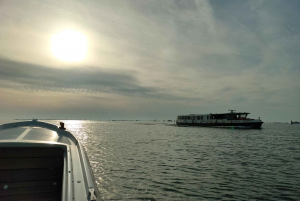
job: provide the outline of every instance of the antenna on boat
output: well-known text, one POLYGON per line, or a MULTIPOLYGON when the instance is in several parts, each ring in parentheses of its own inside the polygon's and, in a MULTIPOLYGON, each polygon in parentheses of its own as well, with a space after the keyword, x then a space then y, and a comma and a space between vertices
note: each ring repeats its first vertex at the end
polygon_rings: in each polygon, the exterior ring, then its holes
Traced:
POLYGON ((60 126, 59 129, 65 130, 67 128, 64 127, 64 123, 62 122, 60 122, 60 126))
POLYGON ((232 114, 233 112, 237 110, 229 110, 227 111, 231 111, 232 114))

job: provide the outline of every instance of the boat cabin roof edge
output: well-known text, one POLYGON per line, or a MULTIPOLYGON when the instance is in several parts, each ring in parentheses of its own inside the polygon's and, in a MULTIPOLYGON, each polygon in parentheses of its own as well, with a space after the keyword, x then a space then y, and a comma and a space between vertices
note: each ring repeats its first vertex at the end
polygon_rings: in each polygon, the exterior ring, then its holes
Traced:
POLYGON ((228 115, 237 114, 235 115, 242 114, 247 114, 247 115, 251 113, 245 112, 232 112, 234 113, 228 112, 230 113, 216 113, 202 114, 195 114, 181 115, 177 115, 180 116, 204 116, 219 115, 228 115))
POLYGON ((33 121, 26 121, 9 123, 0 125, 0 130, 5 129, 20 127, 38 127, 48 129, 54 131, 56 131, 58 135, 66 136, 68 138, 76 145, 78 144, 78 140, 77 139, 73 134, 68 131, 66 131, 64 127, 62 128, 60 128, 52 124, 44 122, 41 122, 35 119, 31 120, 33 121))

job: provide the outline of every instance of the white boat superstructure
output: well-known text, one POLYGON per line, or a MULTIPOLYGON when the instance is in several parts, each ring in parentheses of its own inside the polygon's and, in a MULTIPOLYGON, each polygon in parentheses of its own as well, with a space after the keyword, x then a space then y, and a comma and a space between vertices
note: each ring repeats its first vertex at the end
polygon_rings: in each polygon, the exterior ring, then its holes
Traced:
POLYGON ((247 118, 247 115, 251 113, 243 112, 233 112, 236 110, 229 110, 232 112, 227 113, 211 114, 213 113, 207 114, 197 114, 181 115, 177 116, 176 124, 180 126, 193 126, 214 127, 227 127, 246 128, 260 128, 261 126, 264 122, 259 119, 253 119, 247 118))
POLYGON ((93 201, 100 200, 98 190, 88 158, 83 147, 73 134, 65 130, 63 122, 59 128, 57 126, 36 120, 4 124, 0 126, 0 200, 24 200, 71 201, 85 201, 83 200, 93 201))

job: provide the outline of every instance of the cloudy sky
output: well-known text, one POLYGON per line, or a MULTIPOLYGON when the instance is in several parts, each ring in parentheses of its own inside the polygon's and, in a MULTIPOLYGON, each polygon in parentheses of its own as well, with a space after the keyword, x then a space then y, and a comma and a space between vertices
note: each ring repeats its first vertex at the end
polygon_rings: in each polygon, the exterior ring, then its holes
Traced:
POLYGON ((216 0, 153 0, 149 1, 135 0, 70 1, 34 0, 20 1, 0 0, 0 95, 1 99, 0 110, 0 119, 23 118, 101 119, 175 119, 178 114, 190 114, 221 113, 231 109, 243 112, 250 112, 252 118, 260 117, 264 121, 281 121, 300 120, 300 1, 287 0, 251 0, 247 1, 233 0, 224 1, 216 0), (87 52, 83 61, 69 62, 58 59, 53 53, 51 47, 52 37, 66 29, 79 31, 87 38, 87 52))

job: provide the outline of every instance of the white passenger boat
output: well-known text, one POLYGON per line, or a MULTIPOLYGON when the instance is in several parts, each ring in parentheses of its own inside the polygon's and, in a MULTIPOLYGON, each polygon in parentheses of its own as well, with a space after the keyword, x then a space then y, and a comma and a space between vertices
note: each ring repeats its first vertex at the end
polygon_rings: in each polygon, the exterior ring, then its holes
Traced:
POLYGON ((211 114, 213 113, 207 114, 198 114, 180 115, 177 117, 176 124, 179 126, 193 126, 214 127, 227 127, 246 128, 257 128, 255 129, 261 128, 261 126, 264 122, 259 119, 253 119, 247 118, 247 115, 251 113, 243 112, 233 112, 236 110, 228 110, 232 112, 227 113, 211 114))
POLYGON ((14 200, 31 201, 35 200, 60 201, 91 201, 100 200, 99 193, 89 161, 84 149, 75 136, 65 130, 64 123, 60 123, 60 127, 36 120, 4 124, 0 126, 0 200, 14 200))

